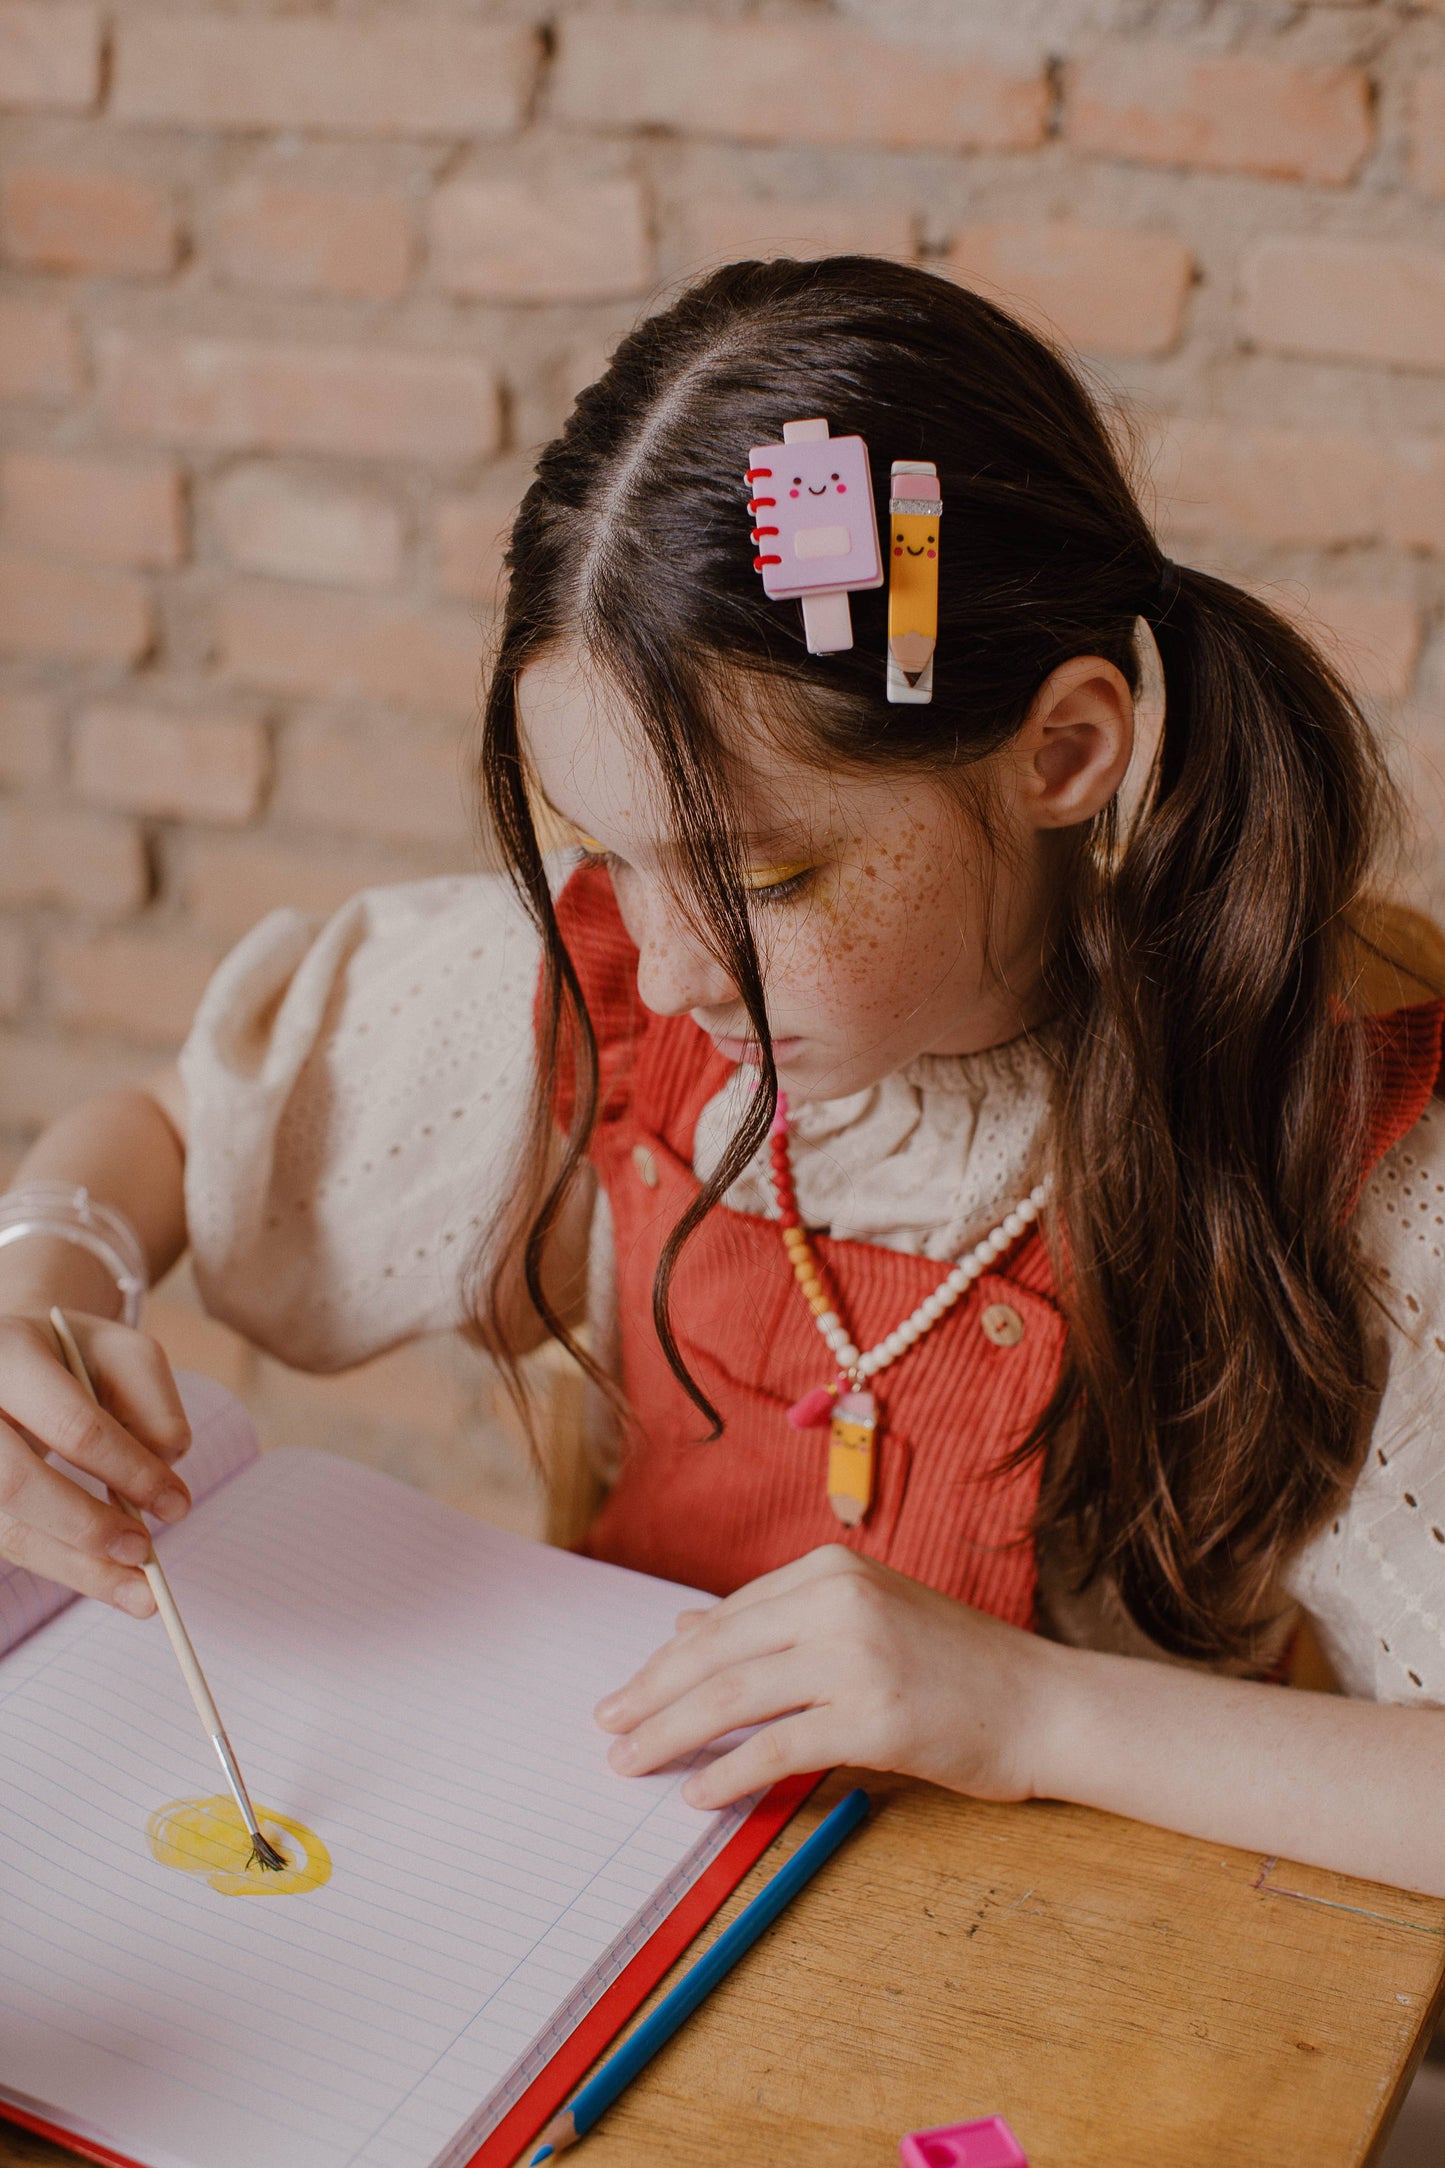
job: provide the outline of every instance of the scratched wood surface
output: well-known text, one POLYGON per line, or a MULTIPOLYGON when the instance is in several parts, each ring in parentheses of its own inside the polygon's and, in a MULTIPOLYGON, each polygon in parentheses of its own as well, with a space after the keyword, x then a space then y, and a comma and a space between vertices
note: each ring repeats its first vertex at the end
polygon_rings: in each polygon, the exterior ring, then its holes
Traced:
MULTIPOLYGON (((982 1806, 927 1787, 868 1776, 879 1810, 614 2110, 577 2159, 601 2168, 888 2168, 903 2131, 1002 2111, 1038 2168, 1361 2168, 1375 2157, 1445 1992, 1445 1903, 1233 1851, 1068 1806, 982 1806)), ((711 1939, 846 1787, 836 1775, 805 1808, 684 1962, 711 1939)), ((0 2125, 0 2165, 59 2168, 75 2156, 0 2125)))

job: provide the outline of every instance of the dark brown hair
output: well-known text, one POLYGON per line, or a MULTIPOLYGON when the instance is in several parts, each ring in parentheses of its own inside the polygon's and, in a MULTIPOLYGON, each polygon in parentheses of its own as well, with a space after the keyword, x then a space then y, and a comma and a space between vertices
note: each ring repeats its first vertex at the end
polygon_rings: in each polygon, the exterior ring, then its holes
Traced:
MULTIPOLYGON (((1112 1573, 1136 1619, 1169 1647, 1196 1655, 1247 1654, 1275 1599, 1281 1562, 1326 1515, 1357 1467, 1370 1410, 1363 1273, 1349 1229, 1365 1102, 1360 1040, 1331 1010, 1346 969, 1347 918, 1369 867, 1382 784, 1371 736, 1344 683, 1289 624, 1250 594, 1196 570, 1168 573, 1108 428, 1075 370, 1044 341, 977 294, 921 270, 860 257, 729 265, 630 334, 542 459, 513 531, 506 612, 486 712, 483 779, 492 825, 545 946, 537 1117, 517 1225, 530 1293, 554 1332, 572 1344, 541 1287, 543 1249, 578 1175, 596 1113, 596 1050, 574 967, 559 934, 531 810, 515 703, 519 673, 546 650, 573 643, 619 691, 636 719, 686 851, 689 904, 767 1048, 763 989, 739 868, 725 702, 741 681, 767 679, 771 706, 818 764, 928 771, 959 780, 1018 731, 1049 672, 1081 653, 1105 657, 1137 686, 1136 617, 1149 614, 1163 664, 1168 706, 1153 774, 1126 831, 1113 804, 1078 837, 1075 879, 1045 962, 1060 1046, 1051 1127, 1057 1209, 1056 1262, 1071 1331, 1060 1384, 1022 1452, 1047 1454, 1039 1526, 1068 1538, 1085 1576, 1112 1573), (882 498, 892 457, 935 459, 948 512, 933 704, 884 704, 884 595, 854 595, 855 648, 822 658, 806 654, 797 607, 767 602, 752 564, 741 483, 749 449, 809 414, 867 443, 882 498), (561 1173, 548 1180, 548 1079, 564 1050, 579 1084, 561 1173)), ((658 1333, 699 1407, 668 1326, 668 1284, 681 1245, 762 1142, 777 1088, 769 1056, 749 1119, 668 1245, 654 1297, 658 1333)))

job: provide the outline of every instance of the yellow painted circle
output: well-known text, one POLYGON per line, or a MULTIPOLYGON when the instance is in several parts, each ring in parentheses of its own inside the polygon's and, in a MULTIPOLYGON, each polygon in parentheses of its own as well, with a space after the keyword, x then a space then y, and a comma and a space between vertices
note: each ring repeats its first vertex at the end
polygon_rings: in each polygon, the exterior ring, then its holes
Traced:
POLYGON ((327 1849, 315 1833, 293 1819, 257 1806, 257 1818, 264 1835, 288 1862, 281 1872, 252 1861, 252 1842, 236 1803, 227 1794, 206 1798, 175 1801, 155 1811, 147 1825, 147 1838, 153 1855, 162 1866, 206 1876, 212 1888, 222 1895, 260 1894, 265 1895, 293 1894, 319 1889, 331 1876, 331 1862, 327 1849))

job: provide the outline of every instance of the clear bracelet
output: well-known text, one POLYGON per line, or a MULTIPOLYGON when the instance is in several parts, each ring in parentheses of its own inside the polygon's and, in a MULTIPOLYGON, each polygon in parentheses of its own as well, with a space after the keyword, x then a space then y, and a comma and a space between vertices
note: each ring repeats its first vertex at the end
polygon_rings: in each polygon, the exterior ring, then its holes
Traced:
POLYGON ((45 1236, 75 1244, 97 1258, 113 1276, 122 1299, 121 1321, 132 1328, 139 1323, 143 1300, 149 1285, 144 1249, 133 1225, 120 1211, 93 1198, 87 1188, 38 1181, 0 1195, 0 1249, 30 1237, 45 1236))

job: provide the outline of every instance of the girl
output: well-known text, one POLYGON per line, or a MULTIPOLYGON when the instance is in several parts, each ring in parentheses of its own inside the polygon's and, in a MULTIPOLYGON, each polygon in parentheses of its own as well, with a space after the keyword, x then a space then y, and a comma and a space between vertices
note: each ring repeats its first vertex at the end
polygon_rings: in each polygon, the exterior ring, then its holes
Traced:
POLYGON ((29 1452, 25 1435, 175 1519, 185 1426, 161 1356, 116 1317, 113 1279, 85 1246, 86 1190, 131 1224, 155 1275, 189 1242, 208 1307, 293 1363, 334 1369, 417 1332, 470 1322, 504 1362, 570 1325, 585 1283, 595 1355, 618 1412, 614 1480, 589 1549, 723 1594, 598 1708, 617 1768, 639 1773, 742 1726, 760 1726, 692 1779, 690 1796, 713 1807, 786 1772, 844 1761, 909 1772, 982 1797, 1060 1797, 1445 1894, 1445 1830, 1428 1809, 1445 1771, 1445 1458, 1433 1409, 1445 1342, 1445 1130, 1434 1104, 1445 1004, 1363 1014, 1360 928, 1382 789, 1377 755, 1347 689, 1295 631, 1245 592, 1162 558, 1091 399, 1061 357, 985 300, 917 270, 844 258, 726 268, 632 334, 542 460, 512 537, 510 594, 487 709, 482 781, 509 874, 365 895, 319 931, 291 912, 266 920, 220 969, 176 1073, 59 1121, 18 1177, 68 1185, 55 1233, 4 1250, 0 1465, 7 1555, 140 1614, 150 1609, 123 1520, 29 1452), (883 594, 855 594, 851 650, 810 654, 795 604, 766 598, 743 504, 750 449, 809 416, 864 439, 883 496, 892 459, 935 463, 945 504, 933 701, 887 703, 883 594), (1280 1691, 1267 1680, 1306 1613, 1350 1698, 1280 1691), (110 1412, 92 1418, 59 1366, 42 1320, 53 1300, 73 1307, 110 1412), (1162 664, 1163 729, 1134 753, 1141 617, 1162 664), (562 823, 574 847, 544 859, 539 825, 562 823))

